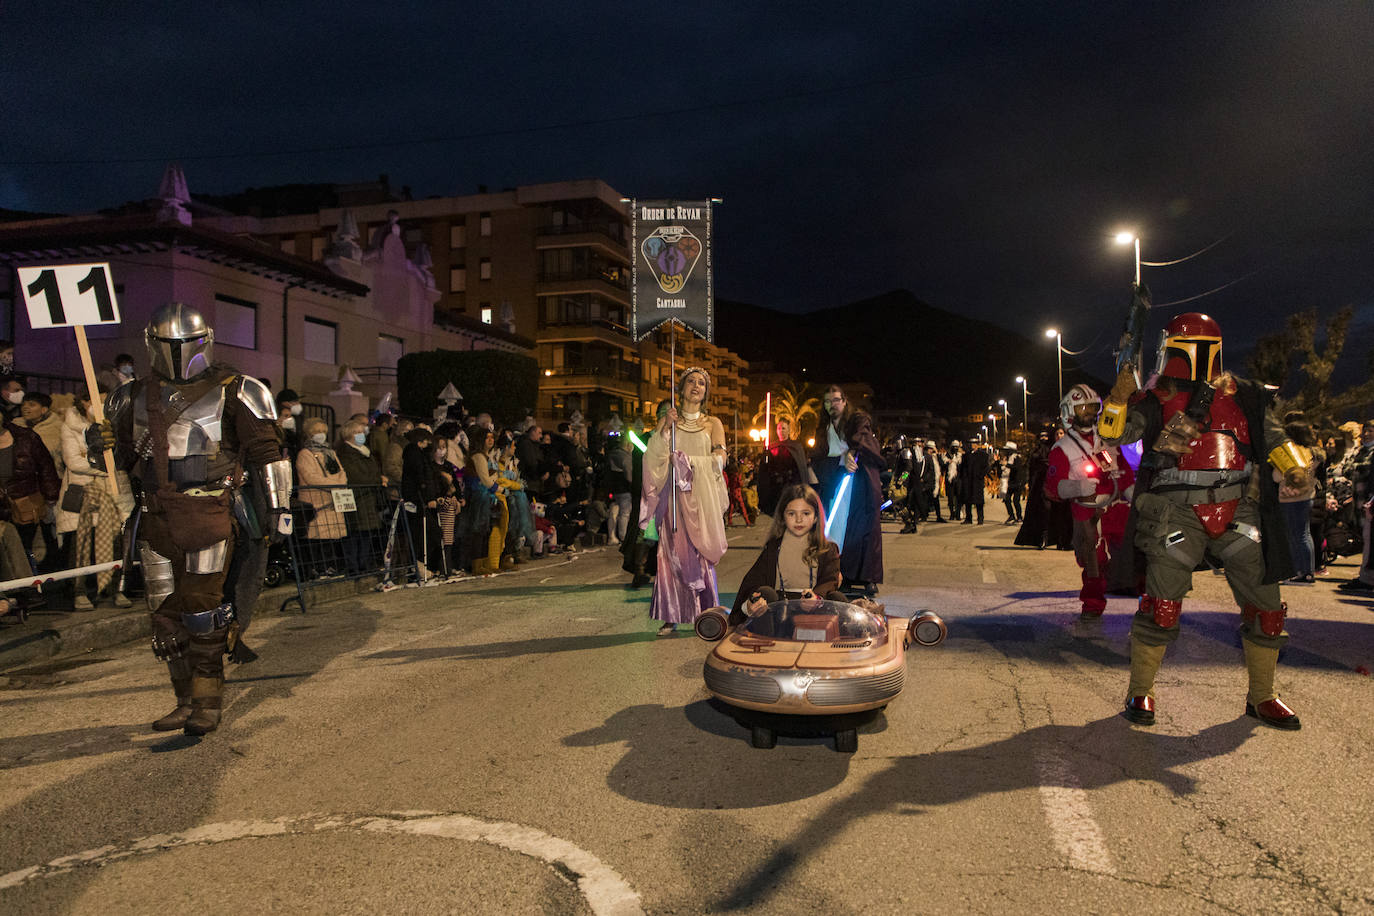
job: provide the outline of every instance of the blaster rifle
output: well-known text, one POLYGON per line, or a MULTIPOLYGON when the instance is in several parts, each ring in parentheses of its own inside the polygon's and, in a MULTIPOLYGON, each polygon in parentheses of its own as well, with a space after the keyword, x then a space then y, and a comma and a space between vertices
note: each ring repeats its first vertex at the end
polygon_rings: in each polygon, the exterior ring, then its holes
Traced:
POLYGON ((1137 389, 1143 386, 1142 369, 1142 358, 1145 326, 1152 303, 1149 288, 1142 283, 1134 284, 1131 305, 1127 315, 1124 327, 1115 351, 1117 374, 1128 365, 1132 367, 1137 389))

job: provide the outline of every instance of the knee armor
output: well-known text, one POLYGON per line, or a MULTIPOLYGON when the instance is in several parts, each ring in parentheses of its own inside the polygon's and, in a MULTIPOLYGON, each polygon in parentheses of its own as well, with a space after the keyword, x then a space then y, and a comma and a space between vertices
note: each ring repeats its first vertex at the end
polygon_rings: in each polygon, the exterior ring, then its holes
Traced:
POLYGON ((1181 600, 1164 599, 1147 595, 1143 595, 1140 600, 1139 613, 1150 615, 1154 623, 1164 629, 1171 629, 1177 625, 1181 614, 1181 600))
POLYGON ((150 611, 156 611, 174 591, 174 575, 170 559, 163 557, 145 544, 140 549, 146 597, 150 611))
POLYGON ((1270 638, 1280 637, 1283 633, 1287 610, 1286 603, 1281 603, 1279 610, 1261 610, 1251 605, 1247 605, 1242 609, 1243 619, 1248 628, 1270 638))

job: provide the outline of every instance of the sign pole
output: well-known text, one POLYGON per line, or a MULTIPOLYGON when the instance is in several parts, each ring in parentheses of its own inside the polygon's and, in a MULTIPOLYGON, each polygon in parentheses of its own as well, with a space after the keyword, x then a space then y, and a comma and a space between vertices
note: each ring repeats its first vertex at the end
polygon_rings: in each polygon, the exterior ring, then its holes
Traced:
MULTIPOLYGON (((87 390, 90 397, 92 418, 96 424, 103 424, 105 420, 103 408, 103 400, 100 396, 84 326, 79 324, 73 326, 87 386, 87 390)), ((107 474, 107 485, 112 497, 117 498, 120 493, 115 471, 113 451, 106 456, 107 474)))
MULTIPOLYGON (((670 531, 675 533, 677 529, 677 477, 675 455, 676 457, 676 420, 670 426, 670 508, 671 512, 670 525, 670 531)), ((675 365, 675 330, 676 324, 673 319, 668 322, 670 337, 670 404, 675 412, 677 387, 675 365)))

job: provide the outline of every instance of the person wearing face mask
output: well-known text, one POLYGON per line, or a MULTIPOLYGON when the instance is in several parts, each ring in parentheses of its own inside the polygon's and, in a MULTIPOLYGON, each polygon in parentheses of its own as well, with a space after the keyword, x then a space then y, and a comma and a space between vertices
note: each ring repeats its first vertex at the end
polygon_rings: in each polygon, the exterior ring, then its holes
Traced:
MULTIPOLYGON (((51 410, 51 398, 45 393, 27 392, 21 405, 21 416, 17 423, 35 432, 42 439, 52 458, 59 478, 64 477, 65 467, 62 451, 62 418, 51 410)), ((63 568, 64 558, 59 542, 54 515, 50 513, 40 524, 45 550, 43 559, 38 564, 38 573, 52 572, 63 568)))
POLYGON ((6 422, 13 422, 19 420, 22 415, 22 406, 25 396, 25 391, 23 385, 19 379, 12 377, 0 384, 0 409, 6 422))
MULTIPOLYGON (((61 483, 52 457, 42 439, 33 431, 7 418, 0 430, 0 498, 9 510, 8 519, 17 529, 26 552, 31 552, 34 538, 40 524, 48 514, 50 506, 58 500, 61 483)), ((5 387, 17 384, 12 379, 5 387)))
POLYGON ((341 541, 347 533, 347 526, 343 516, 334 506, 334 493, 336 489, 347 487, 349 480, 334 450, 328 446, 328 425, 322 418, 312 417, 304 422, 305 445, 297 455, 295 464, 298 495, 302 501, 313 507, 315 512, 307 527, 303 543, 308 571, 331 576, 342 566, 341 541))
POLYGON ((404 502, 414 507, 414 511, 406 510, 406 517, 413 553, 418 558, 417 584, 438 583, 431 576, 430 570, 442 568, 437 561, 442 551, 442 540, 439 533, 436 513, 441 492, 438 461, 447 457, 446 450, 441 454, 434 448, 437 439, 430 430, 417 426, 407 434, 407 443, 402 458, 401 491, 404 502))
POLYGON ((302 446, 301 431, 298 427, 303 409, 299 394, 292 389, 282 389, 276 396, 278 423, 282 444, 288 458, 294 461, 302 446))
MULTIPOLYGON (((56 527, 59 534, 74 533, 70 553, 71 567, 110 562, 114 559, 114 541, 123 521, 132 512, 134 502, 128 475, 118 470, 119 497, 113 498, 108 489, 106 467, 90 459, 87 444, 87 431, 93 424, 89 394, 84 389, 66 413, 61 434, 65 471, 62 492, 59 498, 56 527)), ((104 571, 96 575, 97 601, 108 598, 118 608, 130 607, 132 603, 119 589, 112 587, 113 571, 104 571)), ((79 611, 92 610, 94 606, 86 590, 86 577, 76 580, 73 608, 79 611)), ((102 397, 107 393, 100 389, 97 395, 102 397)))
POLYGON ((6 381, 14 376, 14 348, 13 343, 7 340, 0 340, 0 382, 6 381))
POLYGON ((383 495, 381 472, 367 443, 367 423, 351 420, 343 426, 337 448, 337 457, 353 493, 357 508, 355 512, 346 513, 347 535, 343 544, 345 570, 349 576, 357 576, 375 570, 380 564, 384 536, 381 510, 383 495))
POLYGON ((111 391, 135 378, 134 361, 132 356, 126 353, 121 353, 115 357, 113 364, 107 366, 98 374, 98 383, 101 388, 111 391))

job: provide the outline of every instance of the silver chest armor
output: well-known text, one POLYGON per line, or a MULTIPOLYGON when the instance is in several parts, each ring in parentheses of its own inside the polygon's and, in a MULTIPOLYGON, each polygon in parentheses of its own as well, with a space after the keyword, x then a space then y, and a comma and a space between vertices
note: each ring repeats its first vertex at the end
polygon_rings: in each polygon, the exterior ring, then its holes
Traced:
MULTIPOLYGON (((184 409, 168 429, 169 459, 175 460, 196 457, 212 458, 219 455, 222 438, 222 420, 225 408, 225 385, 217 385, 194 403, 184 409)), ((136 450, 141 457, 147 458, 152 456, 151 434, 148 428, 147 387, 142 385, 134 398, 133 435, 136 450)), ((184 399, 179 389, 170 383, 163 382, 159 388, 165 414, 180 410, 184 399)))

